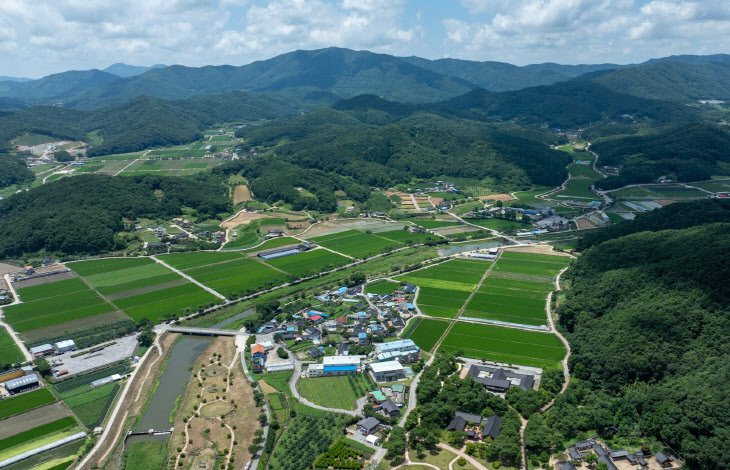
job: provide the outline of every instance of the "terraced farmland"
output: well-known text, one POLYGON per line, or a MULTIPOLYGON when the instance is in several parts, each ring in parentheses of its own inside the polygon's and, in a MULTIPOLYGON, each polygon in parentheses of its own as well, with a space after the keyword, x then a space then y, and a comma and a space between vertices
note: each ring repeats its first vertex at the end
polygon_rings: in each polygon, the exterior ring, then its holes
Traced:
POLYGON ((565 354, 565 348, 557 336, 549 333, 534 332, 487 325, 456 323, 440 345, 440 350, 450 353, 460 353, 468 357, 495 361, 500 362, 546 368, 558 367, 565 354))
POLYGON ((306 378, 299 381, 298 385, 301 395, 312 402, 321 406, 351 410, 356 410, 356 400, 364 396, 375 387, 367 374, 359 374, 354 376, 325 377, 313 378, 306 378))
POLYGON ((419 287, 419 293, 416 301, 419 308, 423 314, 443 318, 455 318, 459 311, 475 288, 487 269, 491 266, 491 263, 481 261, 461 260, 452 260, 441 264, 404 275, 397 278, 399 280, 412 283, 419 287))

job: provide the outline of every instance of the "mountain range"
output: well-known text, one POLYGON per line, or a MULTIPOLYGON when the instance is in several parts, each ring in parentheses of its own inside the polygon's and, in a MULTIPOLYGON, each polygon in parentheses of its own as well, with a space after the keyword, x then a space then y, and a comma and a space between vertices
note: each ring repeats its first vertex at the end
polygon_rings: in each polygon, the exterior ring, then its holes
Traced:
POLYGON ((651 60, 641 64, 564 65, 551 63, 535 64, 521 67, 501 62, 482 62, 454 59, 429 60, 417 57, 402 57, 338 48, 329 48, 313 51, 295 51, 239 67, 230 65, 195 67, 158 65, 145 67, 115 64, 103 70, 69 71, 26 82, 12 81, 0 82, 0 97, 14 100, 0 102, 0 109, 18 108, 41 104, 50 104, 81 109, 92 109, 116 105, 142 95, 166 99, 178 99, 234 91, 244 91, 294 105, 304 112, 362 94, 373 94, 389 100, 412 104, 444 101, 477 89, 493 92, 506 92, 570 81, 592 81, 612 90, 645 98, 683 102, 701 99, 730 99, 730 55, 694 56, 676 56, 651 60))

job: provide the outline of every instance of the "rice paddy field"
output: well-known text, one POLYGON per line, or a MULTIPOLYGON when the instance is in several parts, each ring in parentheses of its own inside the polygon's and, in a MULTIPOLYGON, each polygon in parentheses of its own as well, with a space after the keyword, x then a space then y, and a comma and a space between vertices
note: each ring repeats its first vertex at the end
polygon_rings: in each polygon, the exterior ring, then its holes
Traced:
POLYGON ((553 277, 570 262, 571 258, 514 251, 504 251, 490 273, 465 308, 463 315, 465 317, 535 326, 547 325, 545 305, 547 294, 554 289, 553 277), (512 278, 497 277, 503 275, 512 276, 512 278))
POLYGON ((208 304, 218 302, 218 298, 159 263, 150 258, 109 258, 109 259, 75 262, 68 265, 73 271, 82 276, 85 281, 119 309, 124 311, 129 317, 136 321, 147 319, 156 324, 168 314, 177 314, 191 309, 195 310, 208 304))
POLYGON ((416 345, 424 351, 431 351, 441 336, 442 336, 449 324, 448 322, 432 319, 422 319, 411 333, 406 338, 413 340, 416 345))
POLYGON ((530 224, 524 224, 517 221, 495 218, 480 218, 476 219, 464 219, 473 224, 486 228, 502 232, 507 231, 513 231, 513 230, 529 228, 530 224))
POLYGON ((119 383, 110 383, 97 388, 93 388, 89 385, 84 385, 64 392, 59 394, 61 399, 87 428, 92 429, 101 423, 115 397, 119 387, 119 383))
POLYGON ((410 282, 419 287, 416 303, 423 314, 436 317, 447 318, 455 318, 482 277, 487 269, 491 268, 491 263, 482 261, 462 260, 452 260, 440 264, 400 276, 395 279, 405 282, 410 282))
POLYGON ((459 353, 470 358, 489 360, 499 362, 545 368, 551 368, 558 367, 560 362, 565 355, 565 349, 558 337, 550 333, 534 332, 487 325, 456 323, 441 344, 440 350, 450 353, 459 353))
POLYGON ((67 279, 55 281, 51 275, 48 282, 40 285, 24 287, 22 282, 15 285, 19 296, 23 303, 4 308, 6 322, 11 324, 14 330, 21 333, 36 329, 106 313, 116 310, 114 306, 106 301, 90 288, 77 279, 67 279), (49 293, 44 293, 47 288, 49 293))
MULTIPOLYGON (((246 259, 239 255, 224 262, 218 255, 231 255, 236 253, 205 253, 213 255, 205 265, 202 257, 198 258, 199 266, 181 270, 197 281, 223 295, 228 296, 233 293, 241 295, 251 292, 261 290, 268 286, 286 282, 287 275, 253 259, 246 259)), ((195 253, 200 256, 203 253, 195 253)))
POLYGON ((320 249, 314 250, 287 257, 279 258, 265 262, 278 269, 285 271, 294 275, 302 277, 348 264, 351 260, 335 253, 320 249))
POLYGON ((311 241, 337 252, 357 258, 366 258, 401 247, 404 244, 384 237, 382 232, 377 235, 354 230, 347 231, 321 237, 312 238, 311 241))
POLYGON ((457 221, 428 220, 415 220, 414 222, 418 225, 422 227, 427 229, 431 229, 447 227, 461 225, 461 223, 457 221))
POLYGON ((366 293, 370 293, 378 295, 381 294, 392 294, 400 285, 399 283, 386 280, 381 280, 374 282, 370 283, 365 286, 364 291, 366 293))
POLYGON ((25 357, 15 343, 5 327, 0 327, 0 366, 5 366, 25 361, 25 357))
POLYGON ((354 410, 356 409, 356 400, 364 396, 375 387, 367 374, 359 374, 350 376, 307 378, 301 379, 298 383, 299 390, 303 397, 316 404, 327 407, 354 410))

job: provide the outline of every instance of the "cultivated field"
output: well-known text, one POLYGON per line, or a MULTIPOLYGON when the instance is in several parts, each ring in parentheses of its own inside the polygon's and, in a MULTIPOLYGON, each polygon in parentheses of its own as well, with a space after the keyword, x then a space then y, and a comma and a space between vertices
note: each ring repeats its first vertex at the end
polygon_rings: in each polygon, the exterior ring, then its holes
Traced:
POLYGON ((294 275, 302 277, 314 274, 350 263, 350 260, 340 255, 321 249, 311 251, 302 253, 296 255, 279 258, 267 261, 270 265, 294 275))
POLYGON ((98 294, 76 279, 59 280, 60 288, 56 287, 51 275, 48 283, 23 288, 21 283, 16 284, 17 292, 24 303, 4 308, 6 320, 18 332, 26 332, 32 330, 114 311, 115 307, 101 298, 98 294), (29 298, 36 300, 25 301, 24 292, 28 292, 29 298), (43 294, 43 289, 49 289, 51 294, 43 294))
POLYGON ((244 259, 237 255, 238 259, 222 262, 218 262, 214 264, 201 265, 197 267, 184 270, 184 272, 201 283, 226 296, 235 293, 241 295, 261 290, 269 286, 276 285, 286 282, 287 275, 252 259, 244 259))
POLYGON ((299 390, 303 397, 316 404, 327 407, 351 410, 356 410, 356 400, 366 395, 369 391, 373 390, 374 385, 367 374, 360 374, 353 376, 307 378, 301 379, 298 383, 299 390))
POLYGON ((0 367, 25 361, 25 357, 15 343, 5 327, 0 327, 0 367))
POLYGON ((401 276, 395 279, 412 283, 419 287, 416 303, 423 314, 443 318, 455 318, 459 311, 466 301, 491 263, 479 261, 461 260, 453 260, 401 276))
POLYGON ((369 234, 355 230, 348 231, 321 237, 312 238, 311 241, 330 249, 356 258, 364 258, 369 257, 401 247, 402 243, 389 239, 373 234, 369 234))
POLYGON ((76 421, 73 417, 66 417, 19 433, 0 440, 0 461, 10 458, 25 452, 55 441, 73 434, 81 430, 76 421))
POLYGON ((413 340, 418 347, 425 351, 430 351, 435 345, 438 340, 443 334, 449 324, 445 321, 429 319, 422 319, 416 327, 406 338, 413 340))
POLYGON ((95 288, 118 308, 124 311, 135 321, 146 319, 156 323, 166 316, 200 308, 218 300, 216 297, 150 258, 137 258, 125 259, 109 259, 69 263, 69 267, 84 277, 85 281, 95 288))
POLYGON ((0 401, 0 419, 4 419, 30 410, 42 406, 55 402, 57 400, 47 388, 42 388, 37 390, 26 393, 7 399, 0 401))
POLYGON ((558 338, 554 334, 519 330, 493 326, 462 323, 457 322, 441 344, 440 350, 451 353, 460 353, 468 357, 512 364, 517 364, 545 368, 556 367, 565 354, 565 348, 558 338))
POLYGON ((381 280, 373 283, 370 283, 365 286, 364 291, 365 293, 380 294, 392 294, 401 284, 394 282, 385 280, 381 280))

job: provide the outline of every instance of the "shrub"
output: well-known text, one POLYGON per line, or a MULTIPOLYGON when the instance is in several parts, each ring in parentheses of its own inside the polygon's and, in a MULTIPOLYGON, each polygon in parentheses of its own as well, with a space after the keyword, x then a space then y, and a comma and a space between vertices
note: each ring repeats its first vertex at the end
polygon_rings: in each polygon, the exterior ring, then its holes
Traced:
POLYGON ((462 457, 457 460, 457 464, 462 467, 466 465, 466 459, 462 457))

